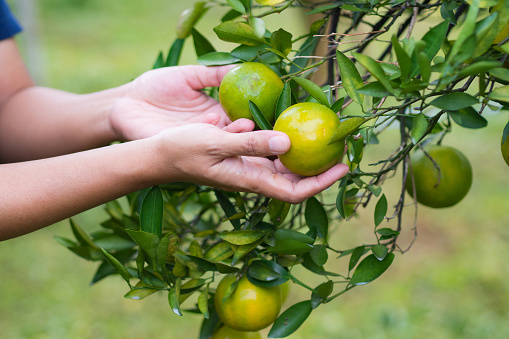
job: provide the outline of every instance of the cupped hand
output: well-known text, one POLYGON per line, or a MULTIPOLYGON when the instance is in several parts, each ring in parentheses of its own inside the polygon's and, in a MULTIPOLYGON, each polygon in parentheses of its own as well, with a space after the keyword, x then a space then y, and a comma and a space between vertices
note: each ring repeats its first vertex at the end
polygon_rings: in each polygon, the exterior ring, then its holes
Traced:
POLYGON ((115 133, 118 140, 125 141, 146 138, 154 135, 166 129, 192 123, 213 123, 220 127, 224 127, 230 122, 218 102, 204 93, 203 89, 209 87, 218 87, 223 77, 233 66, 210 67, 192 65, 156 69, 144 73, 129 84, 125 85, 123 97, 118 100, 110 114, 109 121, 111 128, 115 133))
POLYGON ((292 203, 299 203, 310 197, 315 195, 324 190, 336 182, 348 172, 348 167, 344 164, 338 164, 322 174, 311 177, 301 177, 291 173, 278 161, 270 161, 267 156, 285 153, 290 148, 290 141, 287 135, 280 132, 264 130, 253 132, 254 124, 251 120, 240 119, 223 128, 209 124, 190 124, 167 130, 157 136, 164 153, 169 153, 172 157, 162 157, 163 166, 172 176, 171 180, 191 182, 219 188, 225 190, 258 193, 268 197, 274 198, 292 203))

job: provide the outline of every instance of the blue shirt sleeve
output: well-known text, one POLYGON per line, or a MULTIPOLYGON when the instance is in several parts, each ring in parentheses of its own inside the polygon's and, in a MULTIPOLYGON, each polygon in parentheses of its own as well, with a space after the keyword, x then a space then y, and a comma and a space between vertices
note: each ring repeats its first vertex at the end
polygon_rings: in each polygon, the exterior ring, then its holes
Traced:
POLYGON ((21 26, 12 13, 8 5, 5 0, 0 0, 0 40, 4 39, 9 38, 18 33, 22 30, 21 26))

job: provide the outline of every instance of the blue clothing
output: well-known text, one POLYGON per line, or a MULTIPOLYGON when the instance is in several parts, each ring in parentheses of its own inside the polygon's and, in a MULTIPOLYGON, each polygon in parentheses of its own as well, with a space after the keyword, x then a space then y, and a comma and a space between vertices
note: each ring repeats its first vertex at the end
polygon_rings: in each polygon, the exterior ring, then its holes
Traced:
POLYGON ((4 39, 9 38, 18 33, 22 30, 21 26, 12 13, 8 5, 5 0, 0 0, 0 40, 4 39))

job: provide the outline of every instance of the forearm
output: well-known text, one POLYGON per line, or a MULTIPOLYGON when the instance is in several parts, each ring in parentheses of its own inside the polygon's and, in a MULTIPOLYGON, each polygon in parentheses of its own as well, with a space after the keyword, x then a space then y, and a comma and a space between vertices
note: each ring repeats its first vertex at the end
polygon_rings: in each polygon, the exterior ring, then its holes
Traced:
POLYGON ((91 94, 79 95, 48 88, 31 86, 23 89, 10 96, 0 107, 0 162, 13 162, 37 159, 70 153, 107 145, 116 139, 115 135, 110 126, 108 116, 116 101, 123 95, 124 87, 117 88, 91 94))
MULTIPOLYGON (((113 200, 131 192, 160 183, 156 178, 163 176, 157 162, 159 158, 154 151, 152 138, 138 141, 129 142, 63 156, 26 162, 0 165, 0 190, 2 198, 0 205, 0 241, 31 232, 106 202, 113 200)), ((166 173, 168 177, 171 177, 171 173, 166 173)))

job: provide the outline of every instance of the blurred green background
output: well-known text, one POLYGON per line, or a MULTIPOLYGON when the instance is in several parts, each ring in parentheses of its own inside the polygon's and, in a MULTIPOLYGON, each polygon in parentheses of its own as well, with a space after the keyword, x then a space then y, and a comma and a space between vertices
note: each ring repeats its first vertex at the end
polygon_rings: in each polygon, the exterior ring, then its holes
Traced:
MULTIPOLYGON (((474 183, 468 196, 457 206, 440 211, 419 206, 418 237, 409 253, 397 256, 391 268, 377 282, 355 289, 330 303, 317 308, 305 323, 291 338, 368 338, 373 339, 392 338, 509 338, 509 248, 509 205, 507 198, 509 183, 509 169, 500 156, 500 139, 503 127, 508 118, 507 112, 489 115, 489 126, 481 130, 467 130, 456 127, 453 135, 444 142, 463 151, 473 163, 474 183)), ((0 243, 0 338, 109 338, 197 338, 201 317, 189 313, 180 318, 171 312, 165 294, 156 294, 142 301, 123 299, 128 287, 119 277, 111 277, 90 288, 89 284, 97 264, 84 261, 72 254, 53 239, 55 235, 70 236, 69 222, 65 221, 29 235, 0 243)), ((36 35, 39 46, 33 67, 40 84, 80 93, 100 90, 126 83, 151 67, 159 50, 167 50, 175 37, 174 26, 180 12, 193 2, 165 0, 137 1, 115 0, 40 0, 38 4, 36 35)), ((372 242, 372 210, 367 210, 354 220, 336 224, 332 238, 335 247, 345 249, 363 242, 372 242)), ((218 42, 211 30, 223 12, 216 10, 208 12, 197 28, 207 36, 220 51, 231 47, 218 42)), ((396 131, 387 131, 380 146, 368 147, 365 157, 379 159, 393 149, 397 140, 396 131)), ((293 12, 293 20, 275 18, 268 21, 268 29, 277 29, 281 24, 296 35, 306 28, 299 22, 301 13, 293 12)), ((76 220, 86 229, 93 230, 106 215, 98 208, 77 216, 76 220)), ((402 247, 408 246, 413 236, 413 208, 409 206, 403 232, 402 247)), ((400 180, 397 175, 384 186, 390 206, 395 203, 400 180)), ((31 41, 26 31, 17 38, 26 59, 34 51, 26 46, 31 41)), ((182 63, 196 63, 191 41, 187 41, 182 63)), ((288 304, 309 297, 307 291, 294 287, 288 304)), ((305 282, 314 284, 313 277, 302 270, 298 275, 305 282)), ((330 261, 329 269, 338 271, 345 263, 330 261)), ((21 3, 11 0, 12 9, 19 14, 21 3)))

